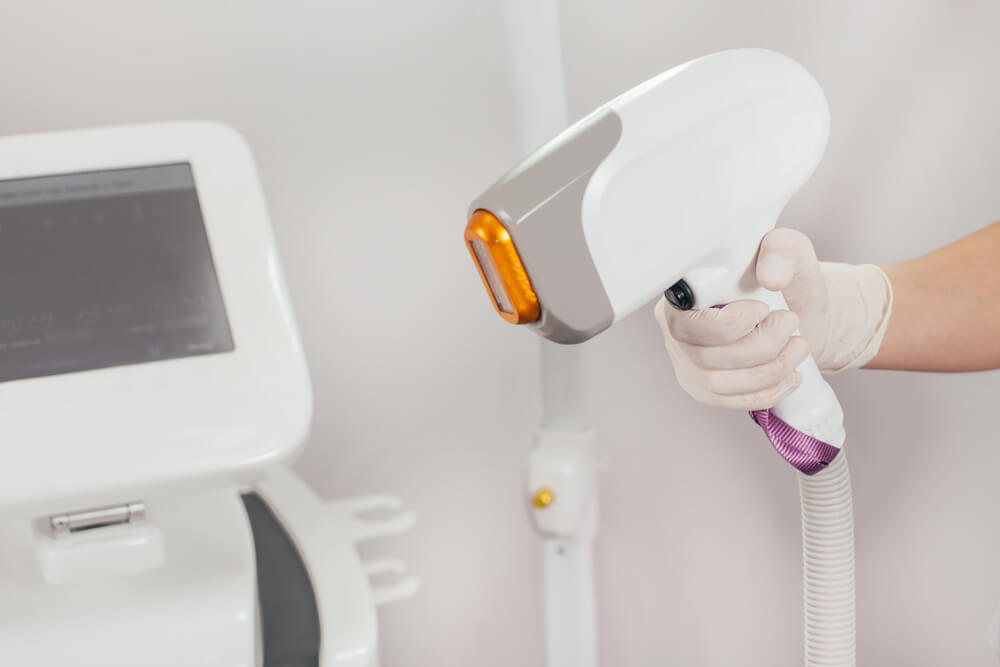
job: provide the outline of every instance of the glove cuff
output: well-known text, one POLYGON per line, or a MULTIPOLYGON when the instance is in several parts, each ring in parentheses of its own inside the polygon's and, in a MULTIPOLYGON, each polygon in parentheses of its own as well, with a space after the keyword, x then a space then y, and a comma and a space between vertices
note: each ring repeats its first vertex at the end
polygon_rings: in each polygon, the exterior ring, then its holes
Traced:
POLYGON ((866 264, 853 267, 857 272, 858 288, 870 317, 875 323, 871 334, 855 356, 847 363, 833 369, 823 369, 823 375, 832 375, 851 369, 863 367, 877 355, 886 332, 893 307, 893 292, 891 283, 885 272, 878 266, 871 264, 866 264))

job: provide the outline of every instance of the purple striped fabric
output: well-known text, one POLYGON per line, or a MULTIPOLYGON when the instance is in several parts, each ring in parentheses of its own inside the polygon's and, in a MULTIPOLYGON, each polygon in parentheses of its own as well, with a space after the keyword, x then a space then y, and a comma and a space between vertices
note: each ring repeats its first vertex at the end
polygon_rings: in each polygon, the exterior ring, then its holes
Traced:
POLYGON ((771 409, 750 411, 750 416, 763 430, 777 452, 796 469, 807 475, 813 475, 827 467, 841 450, 837 448, 799 431, 775 415, 771 409))

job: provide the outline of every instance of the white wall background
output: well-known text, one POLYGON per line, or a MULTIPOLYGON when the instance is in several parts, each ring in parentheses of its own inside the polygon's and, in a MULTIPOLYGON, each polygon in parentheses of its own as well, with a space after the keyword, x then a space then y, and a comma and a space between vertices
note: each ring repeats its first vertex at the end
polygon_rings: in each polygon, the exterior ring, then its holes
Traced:
MULTIPOLYGON (((256 152, 312 368, 318 406, 314 437, 297 467, 326 497, 383 490, 402 494, 421 515, 416 532, 372 548, 405 556, 426 582, 421 596, 382 613, 385 666, 484 667, 541 666, 542 647, 538 545, 521 502, 521 471, 537 416, 536 340, 500 322, 489 306, 459 238, 467 202, 518 157, 498 1, 238 2, 220 0, 7 2, 0 9, 0 134, 104 124, 197 117, 221 119, 244 131, 256 152)), ((564 51, 572 117, 669 66, 714 50, 749 45, 772 47, 801 60, 824 84, 833 111, 832 143, 817 175, 788 208, 783 222, 811 233, 823 257, 847 261, 893 261, 922 253, 1000 217, 1000 6, 990 1, 845 0, 835 3, 647 0, 563 0, 564 51)), ((796 480, 742 414, 721 414, 696 405, 676 387, 652 317, 644 311, 588 345, 594 421, 607 452, 598 565, 602 653, 605 665, 799 665, 801 640, 796 480)), ((863 665, 992 665, 981 633, 1000 597, 1000 457, 994 433, 1000 377, 993 373, 953 376, 859 372, 835 380, 847 413, 857 506, 860 660, 863 665)))

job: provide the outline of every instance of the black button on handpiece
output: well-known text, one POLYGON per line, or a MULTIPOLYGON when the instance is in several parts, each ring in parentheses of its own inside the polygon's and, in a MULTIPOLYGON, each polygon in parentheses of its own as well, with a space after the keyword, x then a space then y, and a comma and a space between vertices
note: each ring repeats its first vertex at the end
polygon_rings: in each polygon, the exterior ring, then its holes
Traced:
POLYGON ((694 306, 695 300, 694 295, 689 285, 682 279, 663 292, 666 299, 675 309, 682 310, 691 310, 694 306))

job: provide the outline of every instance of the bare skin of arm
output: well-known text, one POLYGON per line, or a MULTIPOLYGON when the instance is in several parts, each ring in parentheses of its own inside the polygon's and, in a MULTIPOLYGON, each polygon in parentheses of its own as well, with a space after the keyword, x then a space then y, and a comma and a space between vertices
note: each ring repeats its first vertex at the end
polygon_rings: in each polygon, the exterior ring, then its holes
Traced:
POLYGON ((1000 223, 996 223, 956 242, 918 259, 882 267, 890 279, 894 294, 893 310, 879 353, 866 367, 884 369, 951 372, 1000 369, 1000 223))

